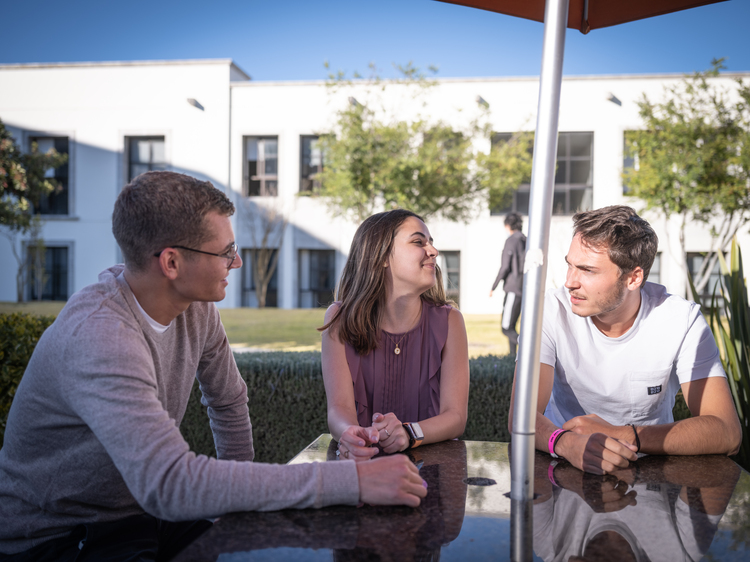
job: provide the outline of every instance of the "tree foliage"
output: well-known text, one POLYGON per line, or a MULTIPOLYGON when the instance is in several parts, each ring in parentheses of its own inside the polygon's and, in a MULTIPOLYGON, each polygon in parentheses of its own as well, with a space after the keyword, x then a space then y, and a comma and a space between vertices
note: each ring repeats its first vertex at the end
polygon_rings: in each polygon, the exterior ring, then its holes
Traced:
MULTIPOLYGON (((348 106, 337 113, 336 123, 320 137, 320 146, 324 155, 324 168, 317 178, 321 186, 318 192, 327 202, 333 215, 346 216, 360 222, 373 213, 390 208, 407 208, 425 217, 439 217, 454 221, 466 221, 485 204, 495 206, 506 202, 531 169, 530 134, 516 134, 511 140, 486 154, 478 150, 476 145, 489 139, 491 129, 487 104, 478 100, 478 116, 466 118, 464 126, 460 131, 442 121, 417 115, 412 120, 400 120, 395 117, 394 98, 380 95, 387 87, 396 84, 403 86, 402 94, 411 103, 437 84, 411 64, 396 68, 402 78, 385 82, 376 75, 367 80, 366 104, 350 97, 348 106)), ((356 84, 341 73, 329 76, 329 86, 333 92, 356 84)))
POLYGON ((61 166, 67 161, 67 155, 60 154, 53 149, 46 153, 37 152, 36 143, 33 143, 31 152, 25 154, 20 151, 14 139, 0 119, 0 224, 10 230, 25 232, 30 228, 35 206, 38 206, 42 198, 59 188, 57 182, 52 178, 45 177, 47 170, 61 166))
POLYGON ((712 81, 723 67, 722 60, 714 60, 710 70, 685 77, 679 84, 666 88, 664 100, 654 103, 644 96, 639 106, 644 126, 642 130, 628 131, 626 135, 626 153, 636 162, 632 168, 624 170, 623 177, 631 195, 645 201, 648 208, 659 210, 667 219, 675 215, 680 217, 680 240, 683 266, 686 267, 685 240, 685 227, 690 220, 711 225, 712 247, 695 279, 697 291, 702 292, 718 259, 717 252, 724 252, 736 232, 750 219, 750 88, 738 80, 738 97, 712 81))

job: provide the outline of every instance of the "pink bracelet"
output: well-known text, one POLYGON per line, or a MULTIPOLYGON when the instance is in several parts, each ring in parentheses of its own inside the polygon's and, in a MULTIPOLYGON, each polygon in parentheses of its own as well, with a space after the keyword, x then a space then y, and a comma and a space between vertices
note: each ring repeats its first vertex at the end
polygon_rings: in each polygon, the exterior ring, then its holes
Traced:
POLYGON ((554 458, 561 458, 555 452, 555 446, 557 441, 562 434, 568 432, 569 430, 560 429, 556 429, 551 435, 548 442, 548 448, 550 455, 554 458))

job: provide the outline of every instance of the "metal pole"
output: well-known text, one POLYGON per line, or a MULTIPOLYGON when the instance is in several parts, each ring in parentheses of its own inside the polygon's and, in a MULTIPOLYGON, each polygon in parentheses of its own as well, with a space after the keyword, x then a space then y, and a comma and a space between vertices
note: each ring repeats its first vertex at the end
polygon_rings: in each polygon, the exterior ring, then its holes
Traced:
POLYGON ((537 123, 534 145, 530 199, 529 222, 522 305, 521 342, 518 359, 513 418, 511 476, 511 498, 515 500, 533 500, 533 470, 535 443, 535 422, 539 377, 539 361, 543 306, 552 200, 553 200, 560 96, 566 27, 568 16, 569 0, 548 0, 546 4, 544 38, 537 123))

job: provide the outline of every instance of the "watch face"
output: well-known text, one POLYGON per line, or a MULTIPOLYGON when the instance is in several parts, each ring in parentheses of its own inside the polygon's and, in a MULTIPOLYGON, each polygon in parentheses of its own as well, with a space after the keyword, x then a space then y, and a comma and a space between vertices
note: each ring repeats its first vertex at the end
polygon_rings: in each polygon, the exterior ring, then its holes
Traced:
POLYGON ((424 439, 424 435, 419 424, 415 422, 411 424, 411 425, 414 435, 417 440, 420 440, 424 439))

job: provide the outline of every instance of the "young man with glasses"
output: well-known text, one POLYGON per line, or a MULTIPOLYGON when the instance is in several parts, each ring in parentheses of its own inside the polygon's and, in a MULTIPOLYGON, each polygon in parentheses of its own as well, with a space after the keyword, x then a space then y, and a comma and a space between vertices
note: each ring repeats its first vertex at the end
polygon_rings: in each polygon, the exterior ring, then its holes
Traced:
POLYGON ((149 172, 136 178, 119 194, 113 216, 113 232, 126 261, 101 273, 98 282, 76 293, 41 338, 15 395, 0 453, 0 549, 0 560, 76 559, 97 560, 123 551, 149 559, 169 559, 211 524, 203 519, 237 511, 316 507, 334 504, 401 504, 417 506, 426 491, 416 468, 402 455, 356 464, 352 461, 285 466, 254 463, 246 385, 239 374, 214 302, 224 299, 229 271, 241 267, 230 219, 235 208, 226 196, 209 183, 172 172, 149 172), (218 460, 193 454, 178 430, 196 377, 210 418, 218 460))

